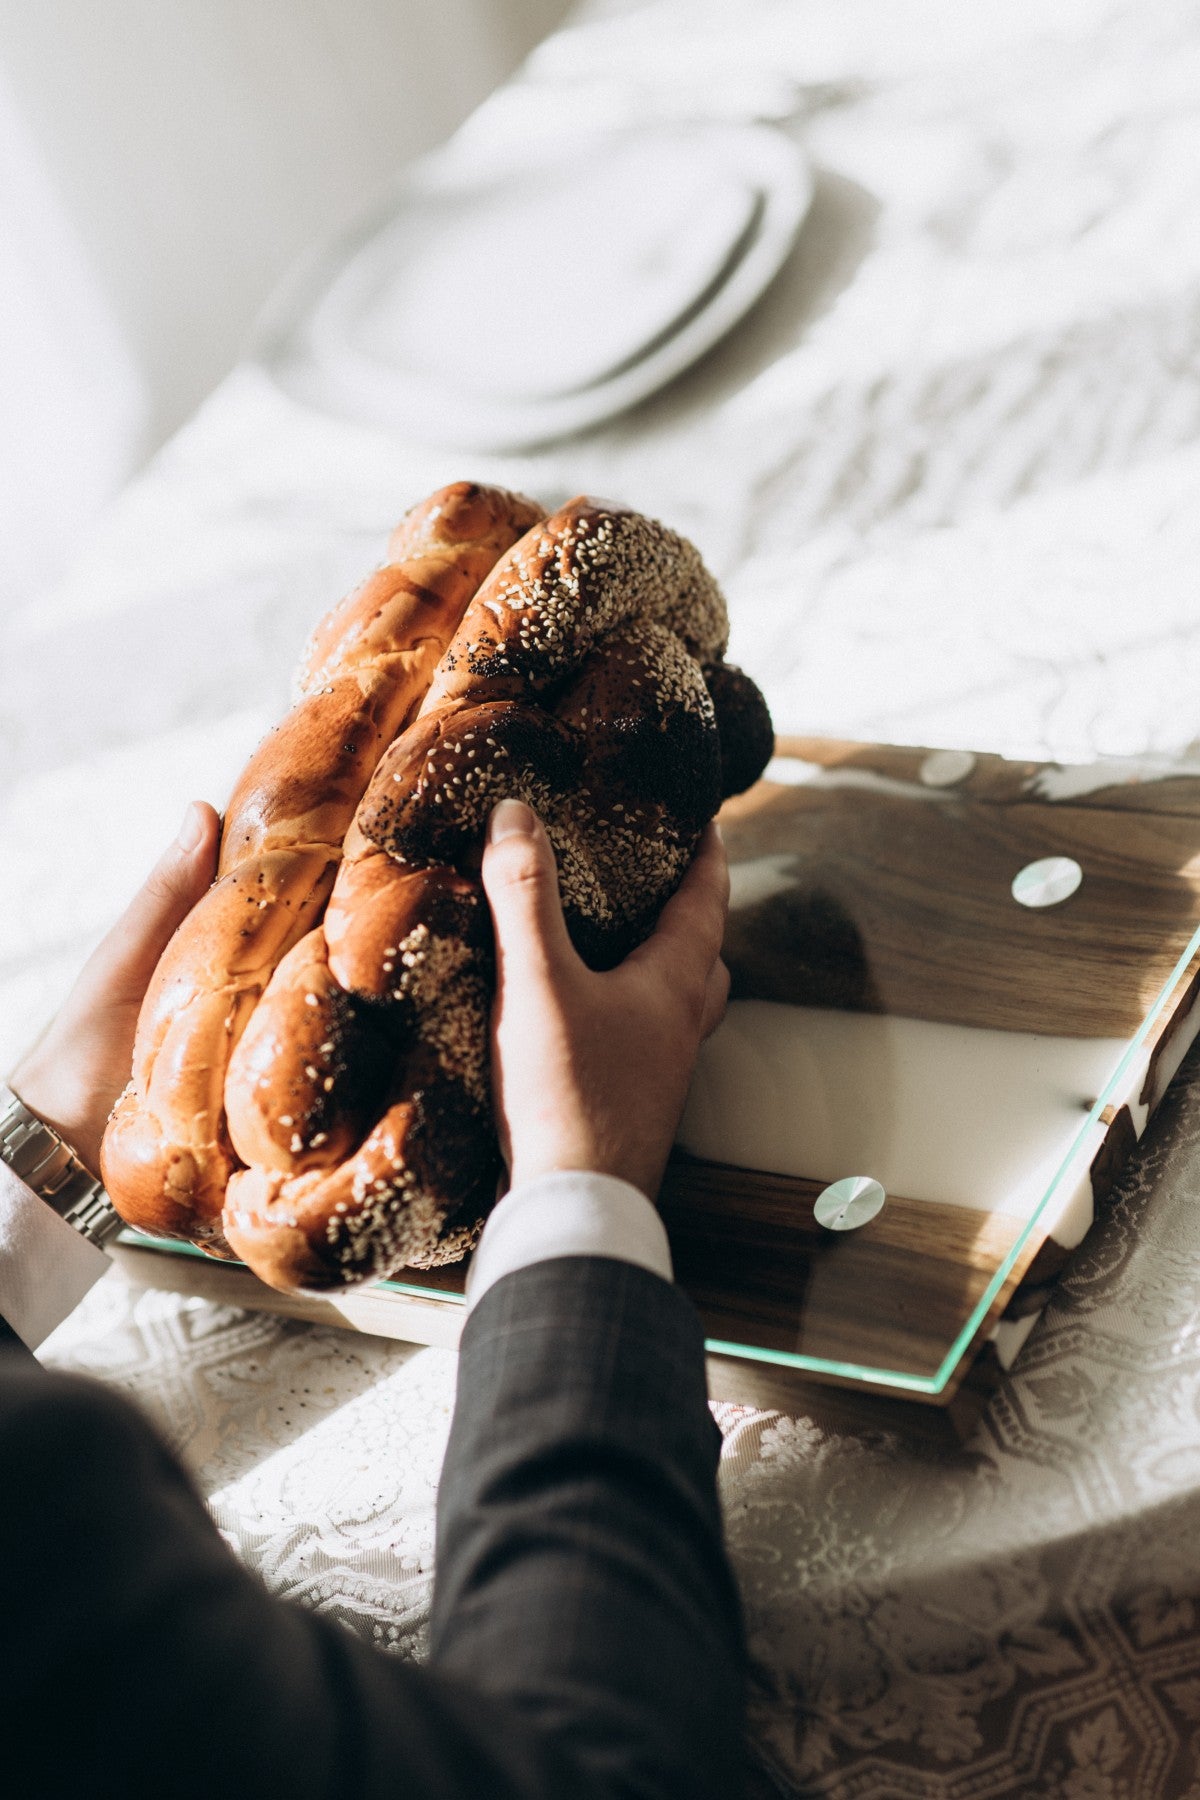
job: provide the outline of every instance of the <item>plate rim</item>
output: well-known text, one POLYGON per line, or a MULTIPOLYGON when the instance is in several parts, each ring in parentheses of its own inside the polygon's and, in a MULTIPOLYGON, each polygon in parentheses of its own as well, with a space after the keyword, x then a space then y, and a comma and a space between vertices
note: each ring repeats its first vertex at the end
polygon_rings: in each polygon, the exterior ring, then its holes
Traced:
MULTIPOLYGON (((331 376, 328 357, 311 340, 311 326, 321 304, 356 255, 368 245, 415 190, 425 199, 451 189, 461 192, 495 184, 495 173, 466 172, 455 159, 438 154, 412 166, 371 217, 305 261, 262 312, 250 352, 275 385, 310 408, 360 426, 405 433, 428 445, 489 454, 532 449, 606 423, 666 386, 724 338, 766 291, 791 252, 812 203, 815 184, 811 160, 787 132, 771 122, 667 121, 605 130, 591 137, 592 145, 639 137, 697 135, 735 145, 761 193, 760 213, 740 254, 731 263, 708 300, 657 346, 610 377, 562 396, 527 402, 478 400, 433 378, 410 374, 365 355, 353 356, 338 376, 331 376), (449 417, 454 429, 438 428, 449 417)), ((506 177, 534 163, 505 164, 506 177)), ((535 166, 544 166, 546 146, 540 144, 535 166)))

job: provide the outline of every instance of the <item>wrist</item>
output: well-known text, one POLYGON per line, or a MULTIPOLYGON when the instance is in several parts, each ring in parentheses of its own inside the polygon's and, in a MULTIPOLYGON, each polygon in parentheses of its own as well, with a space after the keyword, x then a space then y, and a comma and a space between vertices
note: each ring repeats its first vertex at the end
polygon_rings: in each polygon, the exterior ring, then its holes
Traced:
POLYGON ((510 1171, 510 1191, 526 1187, 546 1177, 563 1174, 596 1175, 614 1178, 636 1189, 654 1205, 656 1201, 666 1164, 666 1154, 657 1160, 627 1152, 614 1152, 594 1144, 573 1146, 528 1157, 514 1156, 510 1171))
POLYGON ((536 1262, 569 1257, 600 1257, 635 1263, 669 1282, 673 1279, 670 1248, 660 1215, 643 1191, 620 1179, 594 1171, 570 1171, 559 1169, 516 1183, 489 1216, 469 1269, 466 1294, 469 1309, 503 1276, 536 1262))
POLYGON ((92 1096, 72 1092, 72 1085, 62 1075, 39 1067, 35 1052, 20 1061, 6 1082, 9 1090, 24 1107, 54 1131, 93 1175, 99 1176, 99 1155, 104 1123, 97 1128, 95 1117, 96 1108, 92 1096))
POLYGON ((56 1126, 36 1112, 9 1086, 0 1085, 0 1160, 56 1215, 99 1249, 121 1224, 99 1179, 81 1160, 70 1140, 56 1126))

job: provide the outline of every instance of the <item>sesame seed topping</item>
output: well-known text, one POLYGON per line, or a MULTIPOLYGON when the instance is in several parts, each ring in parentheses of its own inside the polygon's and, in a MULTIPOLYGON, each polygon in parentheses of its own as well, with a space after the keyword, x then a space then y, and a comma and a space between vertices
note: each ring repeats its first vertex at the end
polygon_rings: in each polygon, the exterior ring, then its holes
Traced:
MULTIPOLYGON (((698 835, 696 807, 667 799, 694 784, 701 810, 716 743, 715 719, 702 668, 723 656, 726 627, 724 603, 693 547, 652 521, 618 510, 573 506, 532 532, 498 563, 469 605, 439 665, 417 721, 388 753, 357 817, 358 827, 407 871, 434 870, 428 899, 398 892, 391 944, 374 967, 395 984, 379 1004, 380 974, 374 975, 372 1029, 395 1032, 404 1048, 392 1102, 361 1145, 336 1167, 276 1176, 279 1218, 293 1213, 328 1243, 328 1259, 348 1281, 463 1255, 480 1230, 463 1203, 469 1177, 445 1161, 457 1133, 438 1129, 443 1107, 460 1108, 486 1132, 490 1113, 488 1029, 494 982, 489 942, 477 941, 457 894, 448 913, 443 898, 448 868, 479 904, 478 851, 490 807, 508 794, 527 801, 542 817, 557 859, 564 907, 578 942, 603 946, 643 935, 688 864, 698 835)), ((354 1078, 356 1028, 333 986, 305 1002, 330 1008, 338 1027, 314 1055, 339 1058, 336 1075, 302 1065, 327 1094, 354 1078)), ((370 936, 387 929, 387 900, 372 893, 370 936)), ((339 928, 352 937, 357 921, 348 908, 339 928)), ((310 1150, 328 1143, 328 1130, 310 1137, 310 1150)), ((326 625, 320 653, 336 641, 326 625)))

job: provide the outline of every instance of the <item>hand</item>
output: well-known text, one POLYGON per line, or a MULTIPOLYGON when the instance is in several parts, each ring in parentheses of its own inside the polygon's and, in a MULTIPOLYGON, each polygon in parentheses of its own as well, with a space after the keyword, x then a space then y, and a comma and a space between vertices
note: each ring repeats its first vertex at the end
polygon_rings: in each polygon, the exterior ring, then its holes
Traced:
POLYGON ((130 905, 90 957, 58 1015, 14 1069, 7 1084, 29 1109, 59 1132, 89 1170, 98 1175, 100 1144, 109 1113, 129 1079, 134 1035, 140 1005, 154 968, 170 936, 214 879, 219 835, 219 816, 207 802, 191 804, 178 837, 161 858, 130 905))
POLYGON ((719 957, 730 888, 719 830, 711 825, 682 884, 668 903, 652 936, 613 970, 597 974, 582 962, 569 940, 561 909, 553 852, 539 821, 528 806, 506 799, 492 813, 482 872, 496 933, 498 988, 493 1024, 493 1080, 502 1147, 514 1186, 551 1170, 587 1170, 621 1176, 652 1198, 657 1194, 701 1042, 723 1015, 730 977, 719 957))

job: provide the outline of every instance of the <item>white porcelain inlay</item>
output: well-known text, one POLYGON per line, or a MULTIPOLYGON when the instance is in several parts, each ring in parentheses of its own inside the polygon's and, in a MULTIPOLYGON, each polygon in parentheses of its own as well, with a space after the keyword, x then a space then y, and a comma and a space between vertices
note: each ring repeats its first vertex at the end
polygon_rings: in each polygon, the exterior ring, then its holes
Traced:
POLYGON ((976 756, 967 750, 943 749, 931 752, 922 762, 919 772, 920 781, 928 787, 947 787, 956 785, 968 778, 976 766, 976 756))
POLYGON ((1083 879, 1083 869, 1074 859, 1060 856, 1040 859, 1027 865, 1018 872, 1011 884, 1012 897, 1021 905, 1031 909, 1041 909, 1061 903, 1072 896, 1078 889, 1083 879))
POLYGON ((814 1202, 814 1216, 823 1227, 838 1232, 857 1229, 878 1216, 886 1201, 886 1192, 879 1182, 870 1177, 860 1175, 846 1177, 825 1187, 814 1202))

